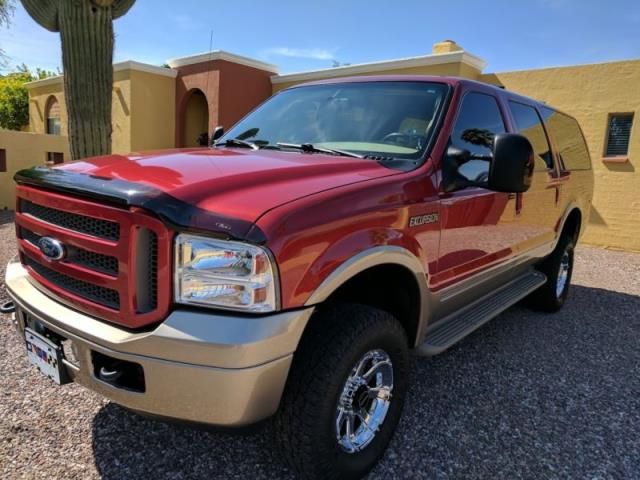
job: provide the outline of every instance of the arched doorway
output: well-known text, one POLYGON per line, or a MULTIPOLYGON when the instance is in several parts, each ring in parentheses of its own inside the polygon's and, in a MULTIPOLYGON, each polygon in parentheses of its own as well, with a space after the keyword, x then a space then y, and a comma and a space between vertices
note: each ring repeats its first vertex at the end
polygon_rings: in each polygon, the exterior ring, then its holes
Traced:
POLYGON ((61 122, 60 105, 55 96, 51 95, 47 100, 45 110, 45 129, 47 134, 56 135, 61 135, 61 122))
POLYGON ((203 134, 208 136, 209 122, 209 111, 207 98, 203 92, 199 89, 194 89, 188 96, 183 108, 183 122, 181 146, 186 147, 197 147, 203 139, 203 134))

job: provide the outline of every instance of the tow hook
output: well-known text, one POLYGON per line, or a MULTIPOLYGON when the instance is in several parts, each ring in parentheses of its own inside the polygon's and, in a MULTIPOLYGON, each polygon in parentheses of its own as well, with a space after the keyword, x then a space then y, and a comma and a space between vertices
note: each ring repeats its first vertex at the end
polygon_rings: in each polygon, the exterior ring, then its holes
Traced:
POLYGON ((123 373, 122 371, 114 367, 107 368, 109 367, 102 366, 99 371, 99 375, 100 380, 110 384, 114 385, 123 373))
POLYGON ((0 313, 7 314, 15 312, 15 305, 13 301, 6 301, 0 305, 0 313))

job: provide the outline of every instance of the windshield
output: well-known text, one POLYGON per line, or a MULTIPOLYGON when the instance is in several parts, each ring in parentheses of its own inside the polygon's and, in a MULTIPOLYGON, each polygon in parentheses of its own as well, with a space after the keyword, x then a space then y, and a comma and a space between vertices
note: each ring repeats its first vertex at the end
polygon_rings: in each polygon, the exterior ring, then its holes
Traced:
POLYGON ((271 148, 286 149, 288 145, 307 145, 319 149, 334 149, 373 157, 418 159, 424 152, 434 128, 447 91, 447 85, 423 82, 381 81, 376 82, 325 84, 294 88, 283 91, 270 99, 239 122, 219 142, 223 144, 233 139, 250 142, 260 148, 271 148))

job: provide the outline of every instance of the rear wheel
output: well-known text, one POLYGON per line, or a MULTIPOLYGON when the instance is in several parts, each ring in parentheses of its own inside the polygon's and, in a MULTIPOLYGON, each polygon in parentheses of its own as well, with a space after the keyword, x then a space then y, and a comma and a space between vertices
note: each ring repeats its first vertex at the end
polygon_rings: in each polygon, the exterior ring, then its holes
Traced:
POLYGON ((368 472, 382 455, 394 431, 400 417, 406 392, 409 369, 408 343, 405 331, 397 320, 386 312, 363 305, 344 304, 325 307, 317 313, 304 336, 296 353, 280 409, 274 420, 274 432, 281 452, 285 460, 297 474, 305 478, 359 478, 368 472))
POLYGON ((568 295, 573 270, 574 258, 574 245, 573 238, 564 233, 559 240, 555 250, 542 262, 538 265, 538 269, 547 276, 547 282, 528 297, 527 303, 531 308, 542 311, 551 312, 557 312, 564 304, 568 295))

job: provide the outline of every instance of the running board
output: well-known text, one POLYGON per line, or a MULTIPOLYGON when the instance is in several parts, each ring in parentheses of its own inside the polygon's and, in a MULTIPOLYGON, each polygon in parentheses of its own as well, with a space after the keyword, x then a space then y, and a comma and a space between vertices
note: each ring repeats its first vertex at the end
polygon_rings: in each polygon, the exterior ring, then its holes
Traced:
POLYGON ((416 353, 420 355, 432 356, 440 353, 471 333, 484 324, 538 288, 546 282, 546 276, 540 272, 532 270, 510 282, 496 291, 466 306, 461 310, 455 312, 439 322, 433 329, 427 332, 424 343, 416 348, 416 353))

